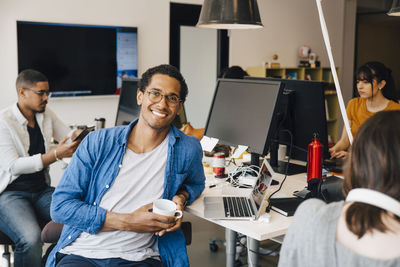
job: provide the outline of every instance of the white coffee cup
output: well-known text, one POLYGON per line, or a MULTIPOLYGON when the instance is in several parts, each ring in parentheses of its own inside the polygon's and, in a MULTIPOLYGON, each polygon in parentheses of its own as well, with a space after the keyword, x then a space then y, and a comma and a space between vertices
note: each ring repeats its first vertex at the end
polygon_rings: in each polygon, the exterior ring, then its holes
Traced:
POLYGON ((183 216, 183 212, 182 211, 177 209, 176 205, 173 201, 166 199, 157 199, 157 200, 153 202, 153 212, 161 215, 168 216, 175 216, 177 212, 179 214, 176 217, 177 220, 183 216))
POLYGON ((287 147, 286 145, 279 144, 278 153, 278 160, 282 160, 281 161, 285 159, 286 155, 287 147))

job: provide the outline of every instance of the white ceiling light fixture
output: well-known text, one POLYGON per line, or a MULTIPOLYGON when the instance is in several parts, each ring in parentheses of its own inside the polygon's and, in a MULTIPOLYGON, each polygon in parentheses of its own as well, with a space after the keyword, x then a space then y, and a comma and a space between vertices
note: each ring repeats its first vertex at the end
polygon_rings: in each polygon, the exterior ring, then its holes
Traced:
POLYGON ((195 26, 202 28, 227 29, 258 29, 263 27, 260 16, 258 7, 257 0, 204 0, 201 11, 200 17, 197 25, 195 26))

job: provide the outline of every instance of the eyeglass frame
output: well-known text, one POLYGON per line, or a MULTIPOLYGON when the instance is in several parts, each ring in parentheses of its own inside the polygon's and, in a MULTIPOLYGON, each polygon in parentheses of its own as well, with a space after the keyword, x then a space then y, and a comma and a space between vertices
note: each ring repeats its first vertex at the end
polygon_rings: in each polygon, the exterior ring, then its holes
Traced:
POLYGON ((50 97, 52 93, 53 92, 51 92, 48 90, 43 90, 37 91, 30 88, 22 87, 22 89, 31 91, 37 94, 38 96, 43 97, 45 94, 48 97, 50 97))
POLYGON ((151 89, 149 90, 144 91, 144 93, 147 93, 149 100, 154 103, 158 103, 161 102, 164 97, 166 97, 167 101, 166 101, 168 105, 174 106, 174 107, 178 105, 178 104, 183 102, 182 99, 175 94, 167 95, 166 94, 162 94, 158 91, 156 90, 152 91, 151 89), (160 95, 161 96, 159 100, 157 101, 153 101, 149 95, 153 93, 156 93, 160 95), (178 98, 178 102, 171 102, 170 98, 169 97, 171 96, 176 97, 178 98))

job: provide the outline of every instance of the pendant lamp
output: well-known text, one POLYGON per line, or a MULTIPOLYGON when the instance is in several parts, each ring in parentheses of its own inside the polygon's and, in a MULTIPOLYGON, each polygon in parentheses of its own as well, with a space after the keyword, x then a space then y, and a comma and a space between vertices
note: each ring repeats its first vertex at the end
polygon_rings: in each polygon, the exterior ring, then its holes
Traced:
POLYGON ((400 16, 400 0, 393 0, 391 9, 389 11, 387 14, 390 16, 400 16))
POLYGON ((255 29, 263 27, 260 16, 258 7, 257 0, 204 0, 201 10, 200 17, 197 26, 203 28, 226 29, 255 29))

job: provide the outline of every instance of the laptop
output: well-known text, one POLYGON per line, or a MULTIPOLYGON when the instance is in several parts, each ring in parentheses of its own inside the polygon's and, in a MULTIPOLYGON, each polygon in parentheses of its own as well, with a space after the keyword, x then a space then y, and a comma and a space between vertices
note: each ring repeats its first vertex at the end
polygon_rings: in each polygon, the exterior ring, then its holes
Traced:
POLYGON ((224 196, 208 196, 204 197, 204 217, 210 219, 240 220, 257 220, 261 213, 262 205, 266 198, 270 189, 272 178, 275 173, 267 160, 265 159, 261 167, 260 175, 257 177, 257 181, 253 187, 249 196, 228 195, 224 196))

